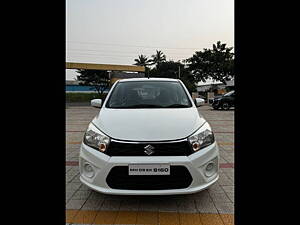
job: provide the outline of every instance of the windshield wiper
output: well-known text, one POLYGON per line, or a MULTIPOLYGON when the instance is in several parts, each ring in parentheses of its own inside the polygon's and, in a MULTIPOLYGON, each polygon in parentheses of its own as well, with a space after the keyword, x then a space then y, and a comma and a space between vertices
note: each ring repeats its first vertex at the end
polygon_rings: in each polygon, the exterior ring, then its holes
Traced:
POLYGON ((163 107, 166 108, 188 108, 189 106, 188 105, 178 104, 173 104, 171 105, 163 107))

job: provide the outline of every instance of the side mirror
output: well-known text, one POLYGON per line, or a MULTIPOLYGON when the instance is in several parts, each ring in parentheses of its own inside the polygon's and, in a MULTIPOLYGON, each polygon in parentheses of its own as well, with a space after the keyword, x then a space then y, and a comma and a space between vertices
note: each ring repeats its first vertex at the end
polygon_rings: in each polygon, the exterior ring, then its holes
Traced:
POLYGON ((200 106, 204 105, 205 101, 204 99, 200 98, 195 98, 194 102, 195 102, 196 107, 200 107, 200 106))
POLYGON ((92 100, 91 101, 91 106, 95 107, 96 108, 101 108, 102 102, 102 100, 100 99, 94 99, 92 100))

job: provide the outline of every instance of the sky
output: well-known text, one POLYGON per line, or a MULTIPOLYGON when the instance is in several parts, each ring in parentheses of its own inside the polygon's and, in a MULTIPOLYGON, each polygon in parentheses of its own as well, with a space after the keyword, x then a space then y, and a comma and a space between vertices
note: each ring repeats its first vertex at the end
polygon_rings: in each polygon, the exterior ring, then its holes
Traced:
MULTIPOLYGON (((141 54, 151 57, 157 50, 161 50, 166 56, 168 60, 182 60, 191 57, 195 51, 200 51, 204 48, 212 48, 212 45, 218 41, 226 43, 228 47, 234 47, 234 0, 66 0, 66 62, 73 62, 128 65, 134 64, 134 60, 141 54)), ((66 70, 66 80, 74 80, 77 73, 73 70, 66 70)))

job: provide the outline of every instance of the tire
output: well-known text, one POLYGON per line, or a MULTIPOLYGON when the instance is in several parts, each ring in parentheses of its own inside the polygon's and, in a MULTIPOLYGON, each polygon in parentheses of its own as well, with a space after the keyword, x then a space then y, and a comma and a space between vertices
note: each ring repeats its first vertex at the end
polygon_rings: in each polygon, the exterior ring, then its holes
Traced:
POLYGON ((223 102, 221 107, 222 107, 223 110, 229 110, 230 108, 230 104, 227 102, 223 102))
POLYGON ((212 106, 214 110, 218 110, 219 108, 219 106, 217 105, 213 105, 215 106, 212 106))

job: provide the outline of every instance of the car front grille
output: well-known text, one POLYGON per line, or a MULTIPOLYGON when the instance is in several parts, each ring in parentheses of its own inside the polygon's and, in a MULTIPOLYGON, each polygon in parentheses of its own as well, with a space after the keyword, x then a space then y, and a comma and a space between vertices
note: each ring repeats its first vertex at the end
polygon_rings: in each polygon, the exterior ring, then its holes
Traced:
POLYGON ((109 187, 114 189, 131 190, 160 190, 181 189, 186 188, 190 186, 193 180, 193 179, 187 168, 184 166, 170 166, 170 175, 128 175, 128 166, 114 166, 110 171, 106 179, 106 181, 109 187))
POLYGON ((156 156, 187 156, 193 153, 189 144, 187 140, 185 138, 185 140, 174 142, 163 142, 155 143, 147 142, 149 143, 129 142, 120 142, 112 140, 107 149, 106 154, 110 156, 149 156, 147 155, 156 156), (149 145, 151 144, 153 153, 148 155, 145 151, 145 147, 149 145))

